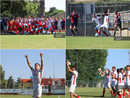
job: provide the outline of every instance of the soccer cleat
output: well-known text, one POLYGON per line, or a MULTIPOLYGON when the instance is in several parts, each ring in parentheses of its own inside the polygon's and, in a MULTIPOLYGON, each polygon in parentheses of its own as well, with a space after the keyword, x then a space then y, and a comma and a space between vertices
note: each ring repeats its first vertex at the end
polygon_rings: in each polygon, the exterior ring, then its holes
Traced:
POLYGON ((99 97, 105 97, 103 95, 99 97))

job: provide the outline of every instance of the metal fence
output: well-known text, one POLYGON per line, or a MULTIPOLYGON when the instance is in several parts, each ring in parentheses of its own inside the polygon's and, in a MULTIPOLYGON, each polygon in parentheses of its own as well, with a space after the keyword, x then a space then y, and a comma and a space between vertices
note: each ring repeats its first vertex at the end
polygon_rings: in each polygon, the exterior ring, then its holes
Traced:
MULTIPOLYGON (((92 14, 95 13, 96 15, 100 15, 103 18, 104 17, 103 12, 109 9, 110 9, 110 28, 114 28, 114 19, 115 21, 114 11, 117 9, 121 16, 122 26, 122 28, 126 28, 126 29, 121 31, 117 31, 117 36, 130 36, 130 9, 129 5, 130 7, 130 2, 108 2, 110 3, 106 2, 107 3, 103 2, 105 3, 94 3, 78 4, 67 4, 66 10, 67 12, 66 11, 66 16, 70 15, 72 13, 73 9, 76 9, 77 11, 77 15, 78 13, 80 17, 84 19, 84 21, 83 21, 79 19, 78 24, 78 29, 80 32, 79 36, 95 36, 96 31, 95 30, 96 24, 94 23, 90 23, 90 22, 92 19, 92 14)), ((71 36, 72 35, 69 29, 70 23, 70 19, 67 19, 66 24, 66 34, 67 36, 71 36)), ((112 31, 114 30, 110 31, 110 34, 113 35, 114 31, 112 31)), ((103 33, 102 36, 104 36, 103 33)))

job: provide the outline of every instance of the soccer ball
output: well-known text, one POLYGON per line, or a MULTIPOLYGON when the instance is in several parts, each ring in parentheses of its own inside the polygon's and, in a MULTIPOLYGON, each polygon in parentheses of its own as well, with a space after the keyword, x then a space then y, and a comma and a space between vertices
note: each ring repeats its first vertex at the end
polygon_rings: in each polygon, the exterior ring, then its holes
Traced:
POLYGON ((96 32, 95 37, 99 37, 99 34, 97 33, 96 32))

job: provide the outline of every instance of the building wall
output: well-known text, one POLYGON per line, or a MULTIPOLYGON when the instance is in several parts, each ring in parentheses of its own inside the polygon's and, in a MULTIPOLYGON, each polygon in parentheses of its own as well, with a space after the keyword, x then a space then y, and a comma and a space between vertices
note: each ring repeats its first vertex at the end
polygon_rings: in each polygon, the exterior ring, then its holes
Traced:
POLYGON ((23 83, 23 88, 22 86, 23 89, 32 88, 32 82, 26 82, 28 83, 23 83))

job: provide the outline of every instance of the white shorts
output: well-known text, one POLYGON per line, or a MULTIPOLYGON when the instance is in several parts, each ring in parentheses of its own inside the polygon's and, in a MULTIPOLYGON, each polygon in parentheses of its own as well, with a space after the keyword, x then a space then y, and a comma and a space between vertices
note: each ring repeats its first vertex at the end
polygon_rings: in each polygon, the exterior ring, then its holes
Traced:
POLYGON ((7 31, 8 30, 8 26, 4 26, 4 31, 7 31))
POLYGON ((99 27, 101 28, 102 27, 109 28, 109 25, 106 25, 104 24, 99 27))
POLYGON ((105 82, 104 84, 104 88, 110 88, 111 86, 110 87, 110 82, 105 82))
POLYGON ((41 97, 42 93, 42 86, 34 86, 33 89, 33 98, 40 97, 41 97))
POLYGON ((76 85, 71 85, 70 88, 69 92, 75 93, 75 91, 76 85))
POLYGON ((111 87, 115 87, 116 85, 115 81, 112 81, 111 86, 111 87))
POLYGON ((58 29, 61 29, 61 26, 58 26, 58 29))
POLYGON ((99 26, 99 23, 96 27, 96 29, 99 29, 101 25, 101 23, 99 26))

